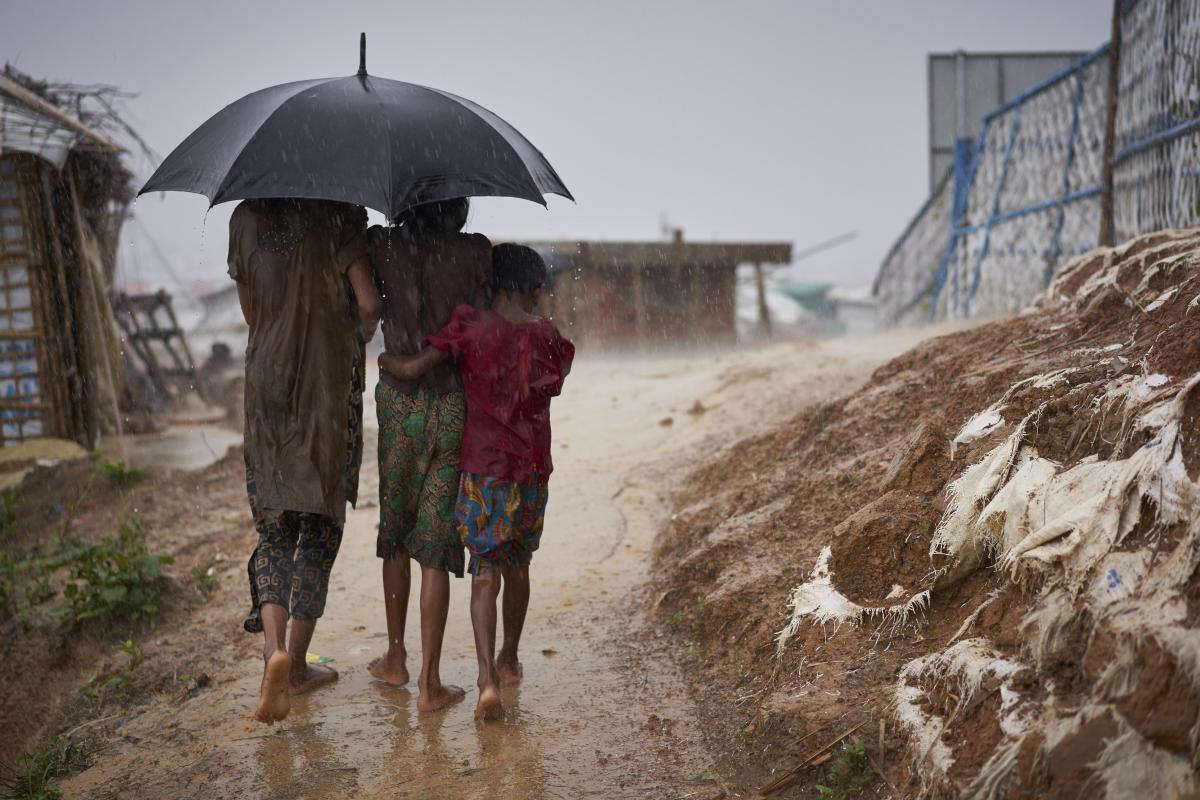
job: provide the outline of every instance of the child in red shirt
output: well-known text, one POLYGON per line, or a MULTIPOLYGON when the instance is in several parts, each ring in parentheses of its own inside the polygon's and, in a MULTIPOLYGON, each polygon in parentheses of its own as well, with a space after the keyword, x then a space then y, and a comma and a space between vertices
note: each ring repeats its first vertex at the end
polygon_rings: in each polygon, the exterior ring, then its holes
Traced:
POLYGON ((461 449, 461 479, 455 519, 470 556, 472 580, 471 614, 479 665, 477 719, 496 719, 503 713, 498 686, 519 683, 522 671, 517 652, 529 600, 529 563, 540 542, 551 470, 549 407, 551 397, 559 394, 572 362, 575 346, 560 334, 552 321, 533 314, 547 276, 546 266, 536 251, 519 245, 505 244, 493 248, 493 300, 490 310, 481 311, 465 305, 456 308, 447 326, 426 340, 428 346, 416 356, 380 355, 380 369, 410 381, 447 358, 455 358, 461 371, 467 402, 467 414, 461 449), (496 657, 496 601, 503 580, 504 642, 496 657))

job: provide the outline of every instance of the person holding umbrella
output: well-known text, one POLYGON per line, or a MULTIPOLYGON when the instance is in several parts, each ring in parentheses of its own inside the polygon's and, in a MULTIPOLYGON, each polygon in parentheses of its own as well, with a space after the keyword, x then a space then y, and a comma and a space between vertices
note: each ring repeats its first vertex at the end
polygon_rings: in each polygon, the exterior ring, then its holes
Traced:
POLYGON ((266 666, 256 718, 269 723, 287 715, 290 695, 336 679, 332 669, 307 667, 305 657, 341 533, 345 502, 356 499, 360 438, 363 342, 371 337, 380 311, 366 250, 364 205, 392 218, 421 204, 472 196, 508 196, 544 203, 547 192, 574 199, 548 161, 519 131, 490 110, 446 91, 368 75, 362 34, 358 73, 345 77, 298 81, 251 92, 209 118, 170 153, 138 193, 179 191, 203 194, 212 204, 245 199, 230 219, 230 266, 251 331, 246 357, 246 478, 261 542, 250 563, 252 611, 244 627, 264 631, 266 666), (291 637, 284 634, 291 613, 291 637))
MULTIPOLYGON (((410 585, 410 558, 421 566, 421 667, 417 710, 433 712, 465 697, 463 688, 442 685, 439 668, 450 597, 449 573, 463 578, 465 559, 454 515, 459 479, 460 445, 467 412, 460 370, 452 363, 443 363, 415 380, 404 380, 382 370, 375 394, 379 428, 380 520, 376 552, 382 563, 385 610, 389 640, 387 651, 368 666, 372 676, 395 686, 409 682, 404 640, 410 585)), ((413 356, 423 348, 425 337, 435 334, 449 322, 454 308, 463 305, 486 309, 491 275, 491 244, 483 234, 463 234, 470 205, 465 197, 415 206, 397 217, 392 227, 373 226, 367 233, 371 259, 383 300, 382 328, 387 353, 413 356)))
POLYGON ((355 503, 362 449, 362 401, 364 345, 374 334, 382 307, 367 255, 364 209, 330 201, 274 199, 242 202, 231 217, 228 265, 249 330, 245 374, 245 458, 248 495, 259 541, 248 563, 252 608, 243 625, 248 632, 264 634, 264 674, 255 719, 269 724, 288 715, 291 697, 337 679, 337 673, 326 665, 308 665, 306 657, 317 620, 323 614, 330 573, 341 542, 346 502, 355 503))

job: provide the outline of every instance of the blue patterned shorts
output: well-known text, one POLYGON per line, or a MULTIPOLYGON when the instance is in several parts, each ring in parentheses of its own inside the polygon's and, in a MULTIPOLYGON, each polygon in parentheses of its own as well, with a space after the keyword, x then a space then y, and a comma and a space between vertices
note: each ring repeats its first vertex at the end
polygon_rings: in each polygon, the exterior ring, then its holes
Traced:
POLYGON ((460 535, 470 555, 468 570, 474 576, 503 564, 520 567, 529 565, 533 553, 539 546, 548 498, 548 483, 519 484, 505 479, 482 476, 463 471, 454 515, 460 535))

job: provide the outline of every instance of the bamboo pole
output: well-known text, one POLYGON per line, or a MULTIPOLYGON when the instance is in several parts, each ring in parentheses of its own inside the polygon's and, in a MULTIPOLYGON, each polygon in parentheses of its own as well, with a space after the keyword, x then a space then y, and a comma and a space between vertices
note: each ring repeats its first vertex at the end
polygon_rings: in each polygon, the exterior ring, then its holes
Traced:
MULTIPOLYGON (((90 296, 94 319, 99 324, 103 324, 105 317, 102 312, 99 292, 90 265, 85 263, 84 231, 76 175, 73 165, 68 165, 67 180, 69 188, 83 279, 85 296, 90 296)), ((120 443, 122 459, 127 461, 128 457, 118 397, 121 388, 117 384, 107 342, 101 341, 94 348, 99 351, 103 365, 109 381, 112 410, 117 438, 120 443)))
POLYGON ((1108 68, 1108 86, 1104 143, 1103 141, 1101 211, 1099 241, 1099 246, 1111 246, 1115 237, 1113 214, 1113 158, 1115 147, 1116 121, 1118 97, 1120 51, 1121 16, 1122 0, 1114 0, 1111 25, 1111 33, 1108 68))
POLYGON ((54 212, 54 189, 46 175, 47 168, 36 162, 29 167, 40 183, 38 220, 41 242, 42 296, 42 309, 46 318, 41 325, 47 336, 42 341, 42 351, 46 355, 47 369, 41 376, 44 385, 54 392, 55 436, 78 441, 80 433, 73 411, 79 405, 71 389, 71 356, 64 344, 71 318, 71 295, 67 294, 66 273, 66 262, 59 239, 58 220, 54 212))

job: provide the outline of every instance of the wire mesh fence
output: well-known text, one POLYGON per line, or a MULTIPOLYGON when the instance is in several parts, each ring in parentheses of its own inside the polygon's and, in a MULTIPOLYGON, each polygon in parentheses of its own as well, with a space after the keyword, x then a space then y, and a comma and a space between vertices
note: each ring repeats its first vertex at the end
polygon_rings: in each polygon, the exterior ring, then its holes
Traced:
POLYGON ((1112 234, 1117 241, 1151 230, 1200 223, 1200 4, 1194 0, 1142 0, 1125 4, 1120 13, 1120 46, 1113 55, 1107 43, 1062 72, 1031 88, 985 117, 968 164, 961 165, 959 184, 939 188, 914 219, 882 264, 875 286, 878 314, 884 323, 1016 312, 1025 307, 1049 282, 1056 270, 1068 259, 1101 243, 1103 196, 1110 191, 1113 199, 1112 234), (1114 141, 1107 142, 1106 124, 1111 93, 1109 59, 1118 58, 1114 141), (1111 186, 1105 180, 1105 153, 1113 153, 1111 186), (938 198, 957 197, 959 202, 937 202, 938 198))
POLYGON ((947 232, 950 228, 953 199, 952 173, 947 171, 932 194, 884 259, 873 287, 878 306, 892 309, 890 318, 896 322, 911 320, 924 313, 927 317, 927 310, 919 307, 922 299, 928 295, 930 277, 936 273, 946 242, 947 232))
POLYGON ((1115 236, 1120 240, 1149 230, 1194 225, 1200 222, 1200 104, 1200 3, 1187 0, 1143 0, 1127 4, 1122 15, 1115 150, 1113 161, 1113 211, 1115 236))

